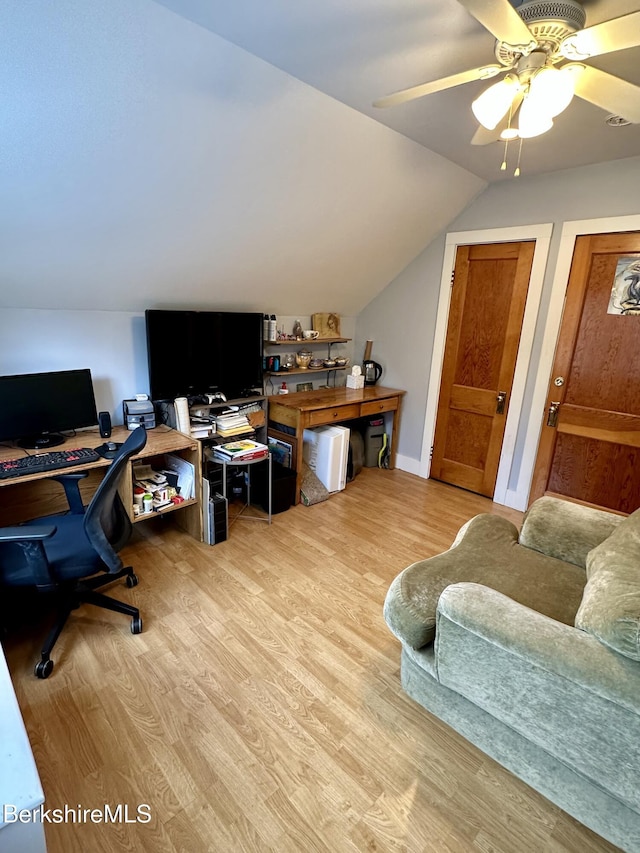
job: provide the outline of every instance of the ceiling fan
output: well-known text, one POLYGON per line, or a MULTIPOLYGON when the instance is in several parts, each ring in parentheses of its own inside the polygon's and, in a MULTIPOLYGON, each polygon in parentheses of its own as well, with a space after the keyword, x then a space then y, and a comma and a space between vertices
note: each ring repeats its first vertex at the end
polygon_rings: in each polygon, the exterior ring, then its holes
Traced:
POLYGON ((516 9, 506 0, 458 0, 496 39, 495 54, 498 64, 489 64, 405 89, 374 101, 374 107, 390 107, 469 82, 488 79, 504 74, 498 82, 491 85, 472 104, 473 111, 480 124, 471 144, 482 145, 501 139, 526 138, 540 135, 552 127, 554 117, 567 108, 574 94, 621 118, 621 123, 640 124, 640 87, 583 63, 591 57, 640 46, 640 10, 584 29, 586 14, 581 4, 575 0, 526 0, 516 9))

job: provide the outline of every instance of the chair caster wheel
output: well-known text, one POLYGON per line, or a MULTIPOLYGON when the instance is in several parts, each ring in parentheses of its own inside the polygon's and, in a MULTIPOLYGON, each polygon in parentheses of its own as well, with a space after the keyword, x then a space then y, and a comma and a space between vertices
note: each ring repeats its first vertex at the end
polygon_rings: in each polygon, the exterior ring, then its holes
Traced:
POLYGON ((133 617, 131 623, 131 634, 138 634, 142 632, 143 627, 142 623, 142 619, 138 616, 139 617, 133 617))
POLYGON ((139 581, 135 573, 126 575, 126 584, 128 588, 132 588, 138 585, 139 581))
POLYGON ((41 679, 45 679, 49 677, 52 671, 54 666, 54 662, 49 658, 45 659, 38 662, 35 666, 34 671, 36 676, 41 679))

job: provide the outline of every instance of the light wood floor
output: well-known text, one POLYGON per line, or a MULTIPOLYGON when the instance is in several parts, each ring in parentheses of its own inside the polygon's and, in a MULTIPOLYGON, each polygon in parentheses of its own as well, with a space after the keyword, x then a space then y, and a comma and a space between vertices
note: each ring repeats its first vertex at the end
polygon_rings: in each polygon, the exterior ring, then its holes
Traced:
POLYGON ((399 685, 399 644, 384 625, 381 606, 390 581, 405 565, 448 548, 459 526, 478 511, 500 512, 518 523, 520 515, 469 493, 400 472, 367 469, 342 493, 315 507, 299 506, 274 517, 274 525, 237 521, 226 544, 202 546, 170 526, 139 531, 126 551, 141 580, 134 591, 118 584, 115 595, 139 603, 146 628, 140 636, 130 635, 127 617, 87 608, 76 612, 55 649, 56 670, 48 681, 32 676, 40 636, 8 638, 6 653, 50 808, 129 805, 131 819, 139 803, 152 806, 149 824, 61 824, 46 826, 49 853, 203 851, 292 851, 403 851, 509 853, 528 851, 555 853, 610 851, 614 849, 524 785, 403 694, 399 685))

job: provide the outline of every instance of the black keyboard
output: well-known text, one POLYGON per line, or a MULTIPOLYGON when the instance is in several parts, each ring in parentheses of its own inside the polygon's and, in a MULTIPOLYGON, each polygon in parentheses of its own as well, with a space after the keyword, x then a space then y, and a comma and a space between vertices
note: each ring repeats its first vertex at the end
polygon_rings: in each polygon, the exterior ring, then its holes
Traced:
POLYGON ((80 465, 102 459, 95 450, 88 448, 77 448, 64 451, 52 451, 23 457, 16 459, 0 461, 0 479, 4 479, 32 474, 40 473, 80 465))

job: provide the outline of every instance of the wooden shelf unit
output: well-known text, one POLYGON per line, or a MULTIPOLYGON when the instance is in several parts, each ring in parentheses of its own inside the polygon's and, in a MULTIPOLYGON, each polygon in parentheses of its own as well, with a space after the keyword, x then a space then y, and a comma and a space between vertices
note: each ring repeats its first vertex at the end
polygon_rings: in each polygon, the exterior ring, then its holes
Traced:
MULTIPOLYGON (((286 346, 299 350, 308 346, 328 345, 327 358, 331 358, 331 349, 334 344, 343 343, 348 343, 353 339, 344 337, 336 337, 326 338, 270 341, 263 341, 264 347, 282 347, 286 346)), ((271 371, 267 370, 263 371, 263 376, 268 380, 274 377, 280 379, 286 379, 287 376, 299 375, 310 375, 342 371, 347 370, 347 365, 330 367, 324 366, 317 368, 308 368, 295 367, 288 370, 271 371)))
POLYGON ((346 366, 342 366, 328 367, 324 366, 320 368, 295 368, 287 370, 273 371, 264 371, 263 376, 280 377, 284 378, 288 375, 316 374, 325 372, 342 371, 346 370, 346 366))
POLYGON ((352 338, 337 337, 332 338, 294 339, 273 341, 263 340, 263 346, 288 346, 313 345, 325 344, 332 345, 336 343, 346 343, 351 342, 352 338))

